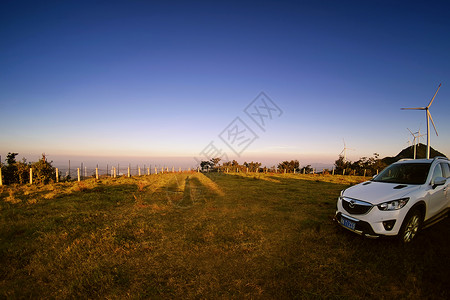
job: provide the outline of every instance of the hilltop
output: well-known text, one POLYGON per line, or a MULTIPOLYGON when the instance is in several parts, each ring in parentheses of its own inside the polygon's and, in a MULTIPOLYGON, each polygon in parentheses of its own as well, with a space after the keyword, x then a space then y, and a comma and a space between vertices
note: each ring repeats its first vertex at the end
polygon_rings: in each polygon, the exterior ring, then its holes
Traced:
MULTIPOLYGON (((411 158, 411 160, 414 156, 414 147, 412 146, 408 146, 408 147, 404 149, 400 152, 394 157, 386 157, 381 160, 382 162, 387 164, 388 165, 393 163, 401 159, 407 158, 411 158)), ((426 158, 426 154, 427 146, 421 143, 419 143, 416 147, 416 157, 417 159, 422 158, 426 158)), ((440 152, 430 147, 430 158, 441 156, 447 157, 447 156, 440 152)))

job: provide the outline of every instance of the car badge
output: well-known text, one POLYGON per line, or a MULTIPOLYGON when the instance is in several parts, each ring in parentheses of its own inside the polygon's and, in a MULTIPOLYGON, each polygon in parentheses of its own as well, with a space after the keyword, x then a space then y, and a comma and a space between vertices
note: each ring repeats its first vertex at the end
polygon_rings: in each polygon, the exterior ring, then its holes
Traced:
POLYGON ((352 208, 354 208, 355 201, 353 200, 352 199, 349 203, 349 207, 352 208))

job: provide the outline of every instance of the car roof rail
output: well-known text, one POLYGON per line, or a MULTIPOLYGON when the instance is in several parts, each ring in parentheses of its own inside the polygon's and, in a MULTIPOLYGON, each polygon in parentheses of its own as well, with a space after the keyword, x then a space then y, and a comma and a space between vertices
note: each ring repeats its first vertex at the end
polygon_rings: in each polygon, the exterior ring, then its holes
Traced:
POLYGON ((437 159, 440 159, 449 160, 447 157, 443 156, 437 156, 433 158, 433 161, 437 159))
POLYGON ((408 158, 404 158, 397 161, 405 161, 412 160, 414 159, 408 158))

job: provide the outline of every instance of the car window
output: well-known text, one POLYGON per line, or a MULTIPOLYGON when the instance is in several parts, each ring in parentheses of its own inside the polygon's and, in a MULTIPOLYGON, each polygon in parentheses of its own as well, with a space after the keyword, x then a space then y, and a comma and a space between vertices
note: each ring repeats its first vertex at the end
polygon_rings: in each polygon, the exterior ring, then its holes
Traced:
POLYGON ((432 181, 438 177, 443 177, 442 169, 440 164, 437 164, 434 169, 432 177, 432 181))
POLYGON ((430 167, 430 163, 398 163, 389 166, 373 179, 373 181, 380 182, 394 183, 405 184, 425 184, 428 173, 430 167))
POLYGON ((446 163, 441 163, 441 165, 443 173, 443 177, 448 178, 450 177, 450 164, 446 163))

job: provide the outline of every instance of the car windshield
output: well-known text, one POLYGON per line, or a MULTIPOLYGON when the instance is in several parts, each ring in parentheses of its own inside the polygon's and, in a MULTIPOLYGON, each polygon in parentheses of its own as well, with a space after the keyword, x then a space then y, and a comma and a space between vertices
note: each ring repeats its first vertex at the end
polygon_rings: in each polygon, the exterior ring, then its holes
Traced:
POLYGON ((379 182, 395 183, 404 184, 424 184, 428 175, 430 163, 400 163, 398 164, 394 164, 390 166, 385 169, 378 175, 372 181, 379 182))

